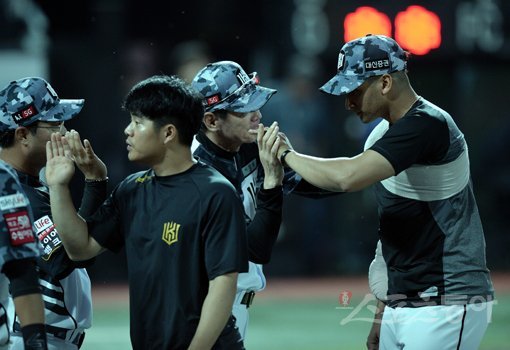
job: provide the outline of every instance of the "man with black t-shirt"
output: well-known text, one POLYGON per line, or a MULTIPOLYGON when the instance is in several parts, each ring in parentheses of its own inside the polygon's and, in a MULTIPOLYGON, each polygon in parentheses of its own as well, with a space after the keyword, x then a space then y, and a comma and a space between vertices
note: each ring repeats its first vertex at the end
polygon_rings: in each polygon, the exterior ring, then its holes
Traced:
POLYGON ((73 167, 68 155, 66 139, 54 134, 47 146, 47 164, 46 171, 55 223, 60 229, 64 245, 71 258, 77 260, 89 259, 107 249, 117 251, 125 246, 127 257, 130 299, 130 330, 133 349, 245 349, 231 313, 238 273, 247 270, 246 230, 241 202, 233 186, 216 170, 194 159, 190 148, 194 135, 198 130, 203 114, 200 96, 178 77, 154 76, 135 85, 125 98, 124 109, 130 112, 131 120, 125 131, 129 160, 149 165, 151 169, 130 175, 117 186, 107 200, 87 222, 77 215, 71 200, 68 184, 73 174, 73 167))
POLYGON ((367 139, 364 152, 352 158, 344 157, 328 159, 309 156, 294 151, 283 137, 277 142, 279 158, 309 182, 319 187, 334 191, 352 192, 374 185, 379 211, 379 237, 381 241, 382 255, 388 276, 388 287, 379 338, 377 328, 371 331, 367 344, 370 349, 477 349, 489 323, 494 291, 486 264, 484 234, 471 183, 467 142, 452 117, 445 111, 415 93, 406 73, 408 55, 393 39, 380 35, 368 35, 346 43, 341 49, 338 59, 337 74, 320 89, 324 92, 335 95, 346 95, 345 107, 357 114, 364 124, 383 117, 367 139))

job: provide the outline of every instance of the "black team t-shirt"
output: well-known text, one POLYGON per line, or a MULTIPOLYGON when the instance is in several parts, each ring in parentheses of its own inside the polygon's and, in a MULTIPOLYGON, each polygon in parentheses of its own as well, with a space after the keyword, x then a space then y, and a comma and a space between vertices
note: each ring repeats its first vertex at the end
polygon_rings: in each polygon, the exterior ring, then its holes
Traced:
POLYGON ((382 243, 382 252, 388 268, 388 306, 420 307, 441 304, 460 304, 492 299, 494 291, 485 259, 485 242, 483 229, 471 183, 468 149, 464 136, 449 113, 421 97, 403 117, 391 125, 384 119, 375 127, 364 146, 377 152, 392 164, 396 175, 374 185, 379 215, 379 237, 382 243))
POLYGON ((233 186, 216 170, 199 162, 183 173, 162 177, 155 176, 152 170, 132 174, 120 183, 103 205, 88 222, 89 233, 104 247, 115 252, 125 246, 127 257, 130 294, 130 318, 131 338, 133 349, 176 349, 185 348, 189 345, 198 325, 203 302, 208 292, 209 280, 231 272, 247 272, 246 226, 241 202, 233 186))

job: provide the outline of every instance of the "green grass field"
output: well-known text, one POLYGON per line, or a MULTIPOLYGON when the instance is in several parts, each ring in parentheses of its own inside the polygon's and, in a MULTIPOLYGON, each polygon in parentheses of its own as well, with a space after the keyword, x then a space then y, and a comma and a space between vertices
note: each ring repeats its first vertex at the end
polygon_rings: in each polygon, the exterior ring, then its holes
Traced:
MULTIPOLYGON (((374 302, 369 295, 363 302, 366 295, 363 279, 357 282, 336 280, 323 282, 301 280, 297 283, 290 281, 269 282, 266 290, 256 296, 254 304, 250 310, 250 325, 245 345, 248 350, 291 350, 322 350, 343 349, 350 350, 365 349, 365 340, 371 325, 374 302), (353 298, 347 307, 342 307, 338 301, 338 293, 346 287, 352 287, 353 298)), ((95 310, 93 326, 87 333, 82 350, 119 350, 130 349, 128 325, 128 307, 126 303, 125 289, 102 300, 100 292, 95 294, 95 310)), ((510 291, 503 288, 504 294, 498 293, 496 303, 493 309, 493 317, 480 348, 482 350, 499 350, 510 349, 510 291)))

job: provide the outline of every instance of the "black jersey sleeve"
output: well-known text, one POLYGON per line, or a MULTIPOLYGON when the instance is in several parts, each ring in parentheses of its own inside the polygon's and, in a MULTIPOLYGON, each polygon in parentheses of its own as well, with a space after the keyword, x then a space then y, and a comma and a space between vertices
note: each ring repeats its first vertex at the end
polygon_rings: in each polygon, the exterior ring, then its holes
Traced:
POLYGON ((278 235, 282 219, 282 212, 283 196, 282 187, 279 186, 271 189, 260 189, 257 195, 257 207, 255 215, 253 219, 247 227, 247 236, 249 260, 258 264, 264 264, 269 263, 273 247, 278 235))
POLYGON ((13 298, 34 293, 40 293, 41 289, 39 285, 36 263, 35 258, 28 258, 26 259, 12 260, 3 265, 2 271, 8 278, 10 282, 10 292, 13 298))
POLYGON ((407 115, 391 126, 381 139, 375 142, 371 149, 379 153, 389 161, 397 174, 408 168, 413 164, 431 164, 440 160, 446 154, 449 144, 449 131, 446 121, 435 117, 419 114, 407 115))
POLYGON ((105 181, 85 181, 84 189, 80 207, 78 213, 85 219, 91 216, 99 207, 103 203, 107 197, 107 185, 108 183, 106 179, 105 181))
POLYGON ((204 229, 205 255, 205 263, 209 281, 218 276, 233 272, 248 272, 248 266, 247 235, 242 203, 237 193, 231 184, 226 185, 216 189, 214 194, 213 194, 203 221, 205 225, 204 229))
POLYGON ((116 252, 120 251, 124 245, 124 241, 121 228, 121 218, 118 206, 120 187, 119 185, 110 195, 102 205, 96 210, 94 214, 87 219, 88 232, 101 246, 109 250, 116 252))

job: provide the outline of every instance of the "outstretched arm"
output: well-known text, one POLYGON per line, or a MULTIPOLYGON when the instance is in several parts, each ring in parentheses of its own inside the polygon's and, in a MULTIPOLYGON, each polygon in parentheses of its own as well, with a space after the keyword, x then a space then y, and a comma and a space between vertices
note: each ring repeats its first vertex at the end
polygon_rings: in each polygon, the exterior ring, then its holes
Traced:
POLYGON ((209 291, 204 301, 199 323, 196 331, 188 350, 211 349, 217 340, 222 331, 225 327, 227 321, 230 316, 236 291, 238 272, 219 276, 210 281, 209 286, 209 291))
POLYGON ((313 185, 330 191, 351 192, 361 190, 375 183, 391 176, 395 175, 394 169, 389 161, 377 152, 371 150, 367 150, 357 156, 350 158, 345 157, 331 158, 323 158, 315 157, 299 153, 292 149, 287 138, 281 137, 276 140, 278 144, 278 158, 281 159, 283 154, 285 164, 302 176, 306 181, 313 185))
POLYGON ((70 258, 74 260, 87 260, 97 255, 102 251, 102 247, 88 234, 88 229, 85 220, 78 215, 74 206, 68 185, 74 173, 74 165, 69 148, 64 151, 64 144, 67 142, 65 138, 55 132, 46 146, 47 161, 46 168, 46 178, 50 193, 50 200, 52 216, 66 250, 70 258))

